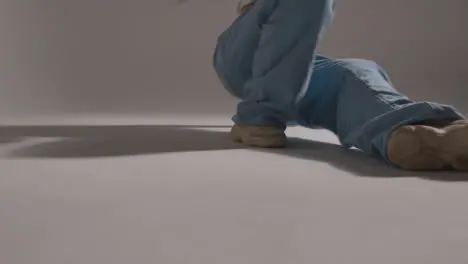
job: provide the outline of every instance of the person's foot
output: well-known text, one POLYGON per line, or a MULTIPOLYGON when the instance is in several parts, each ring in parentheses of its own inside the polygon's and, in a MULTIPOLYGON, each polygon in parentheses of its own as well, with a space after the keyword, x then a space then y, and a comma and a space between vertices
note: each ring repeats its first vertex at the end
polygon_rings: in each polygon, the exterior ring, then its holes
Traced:
POLYGON ((242 143, 248 146, 254 147, 267 148, 280 148, 285 147, 287 139, 283 129, 271 126, 242 125, 236 124, 232 127, 230 134, 232 140, 236 142, 242 143))
POLYGON ((390 135, 387 145, 387 155, 390 161, 402 169, 411 170, 441 170, 445 168, 451 168, 462 171, 468 171, 468 120, 461 120, 452 122, 445 126, 411 125, 401 127, 397 129, 390 135))
POLYGON ((237 12, 238 14, 242 14, 249 10, 255 4, 256 0, 239 0, 237 8, 237 12))

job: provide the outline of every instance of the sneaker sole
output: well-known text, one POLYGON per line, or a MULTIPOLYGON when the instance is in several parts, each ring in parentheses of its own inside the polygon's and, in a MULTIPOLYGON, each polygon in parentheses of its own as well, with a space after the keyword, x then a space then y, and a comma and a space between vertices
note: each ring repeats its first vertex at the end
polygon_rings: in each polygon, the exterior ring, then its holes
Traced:
POLYGON ((447 167, 451 167, 457 170, 464 171, 468 171, 468 124, 460 124, 456 125, 451 125, 444 129, 440 129, 424 126, 408 126, 398 129, 391 137, 388 149, 388 156, 391 162, 403 169, 410 170, 441 170, 447 167))
POLYGON ((265 135, 259 136, 254 136, 249 133, 241 131, 244 130, 237 125, 234 125, 231 130, 230 135, 232 140, 236 142, 244 144, 248 146, 254 147, 265 148, 284 148, 286 145, 286 137, 284 134, 280 134, 264 136, 265 135))

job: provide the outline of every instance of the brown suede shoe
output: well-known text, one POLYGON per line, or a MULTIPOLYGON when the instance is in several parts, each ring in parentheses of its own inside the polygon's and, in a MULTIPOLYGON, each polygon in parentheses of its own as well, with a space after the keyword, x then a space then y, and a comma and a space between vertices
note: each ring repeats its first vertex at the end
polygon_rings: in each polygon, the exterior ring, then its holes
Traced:
POLYGON ((270 126, 266 126, 244 125, 235 124, 232 128, 230 134, 233 141, 242 143, 248 146, 254 147, 267 148, 280 148, 285 147, 287 139, 283 129, 275 127, 270 126))
POLYGON ((468 171, 468 120, 461 120, 452 122, 445 126, 411 125, 401 127, 395 130, 390 136, 387 144, 387 154, 390 161, 403 169, 410 170, 440 170, 446 168, 451 168, 462 171, 468 171))

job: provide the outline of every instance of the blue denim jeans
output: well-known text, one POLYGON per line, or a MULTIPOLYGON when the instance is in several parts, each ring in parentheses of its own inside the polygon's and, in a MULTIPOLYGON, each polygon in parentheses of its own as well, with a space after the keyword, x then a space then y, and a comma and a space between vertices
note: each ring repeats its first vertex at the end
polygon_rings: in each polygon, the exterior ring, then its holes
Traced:
POLYGON ((215 69, 226 88, 236 96, 242 99, 237 108, 237 113, 233 118, 235 123, 275 125, 280 126, 295 118, 297 101, 309 73, 309 66, 313 60, 318 42, 333 14, 333 0, 257 0, 253 8, 241 15, 219 36, 214 59, 215 69))
POLYGON ((316 49, 322 35, 332 20, 334 4, 334 0, 258 0, 254 7, 239 17, 219 36, 213 60, 215 70, 225 88, 232 94, 240 99, 233 122, 244 124, 285 126, 289 123, 295 123, 307 127, 322 127, 335 133, 344 147, 356 147, 369 154, 379 156, 387 160, 386 151, 387 139, 390 133, 398 126, 419 123, 431 120, 458 120, 464 118, 454 107, 430 102, 415 102, 396 90, 385 71, 374 62, 361 59, 334 59, 316 54, 316 49))

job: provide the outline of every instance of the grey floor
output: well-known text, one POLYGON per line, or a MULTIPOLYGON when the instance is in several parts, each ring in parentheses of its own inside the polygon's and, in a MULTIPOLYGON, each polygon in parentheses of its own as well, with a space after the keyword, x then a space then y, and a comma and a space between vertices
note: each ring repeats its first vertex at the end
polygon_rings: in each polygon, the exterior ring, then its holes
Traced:
POLYGON ((0 260, 6 264, 111 264, 144 263, 181 264, 296 263, 467 264, 468 224, 468 175, 455 173, 409 173, 395 170, 357 152, 343 150, 337 144, 336 137, 325 131, 294 128, 287 131, 292 140, 290 149, 275 151, 245 149, 227 139, 229 119, 222 117, 192 117, 169 116, 157 118, 134 117, 130 118, 95 117, 15 119, 3 122, 0 132, 0 260))

